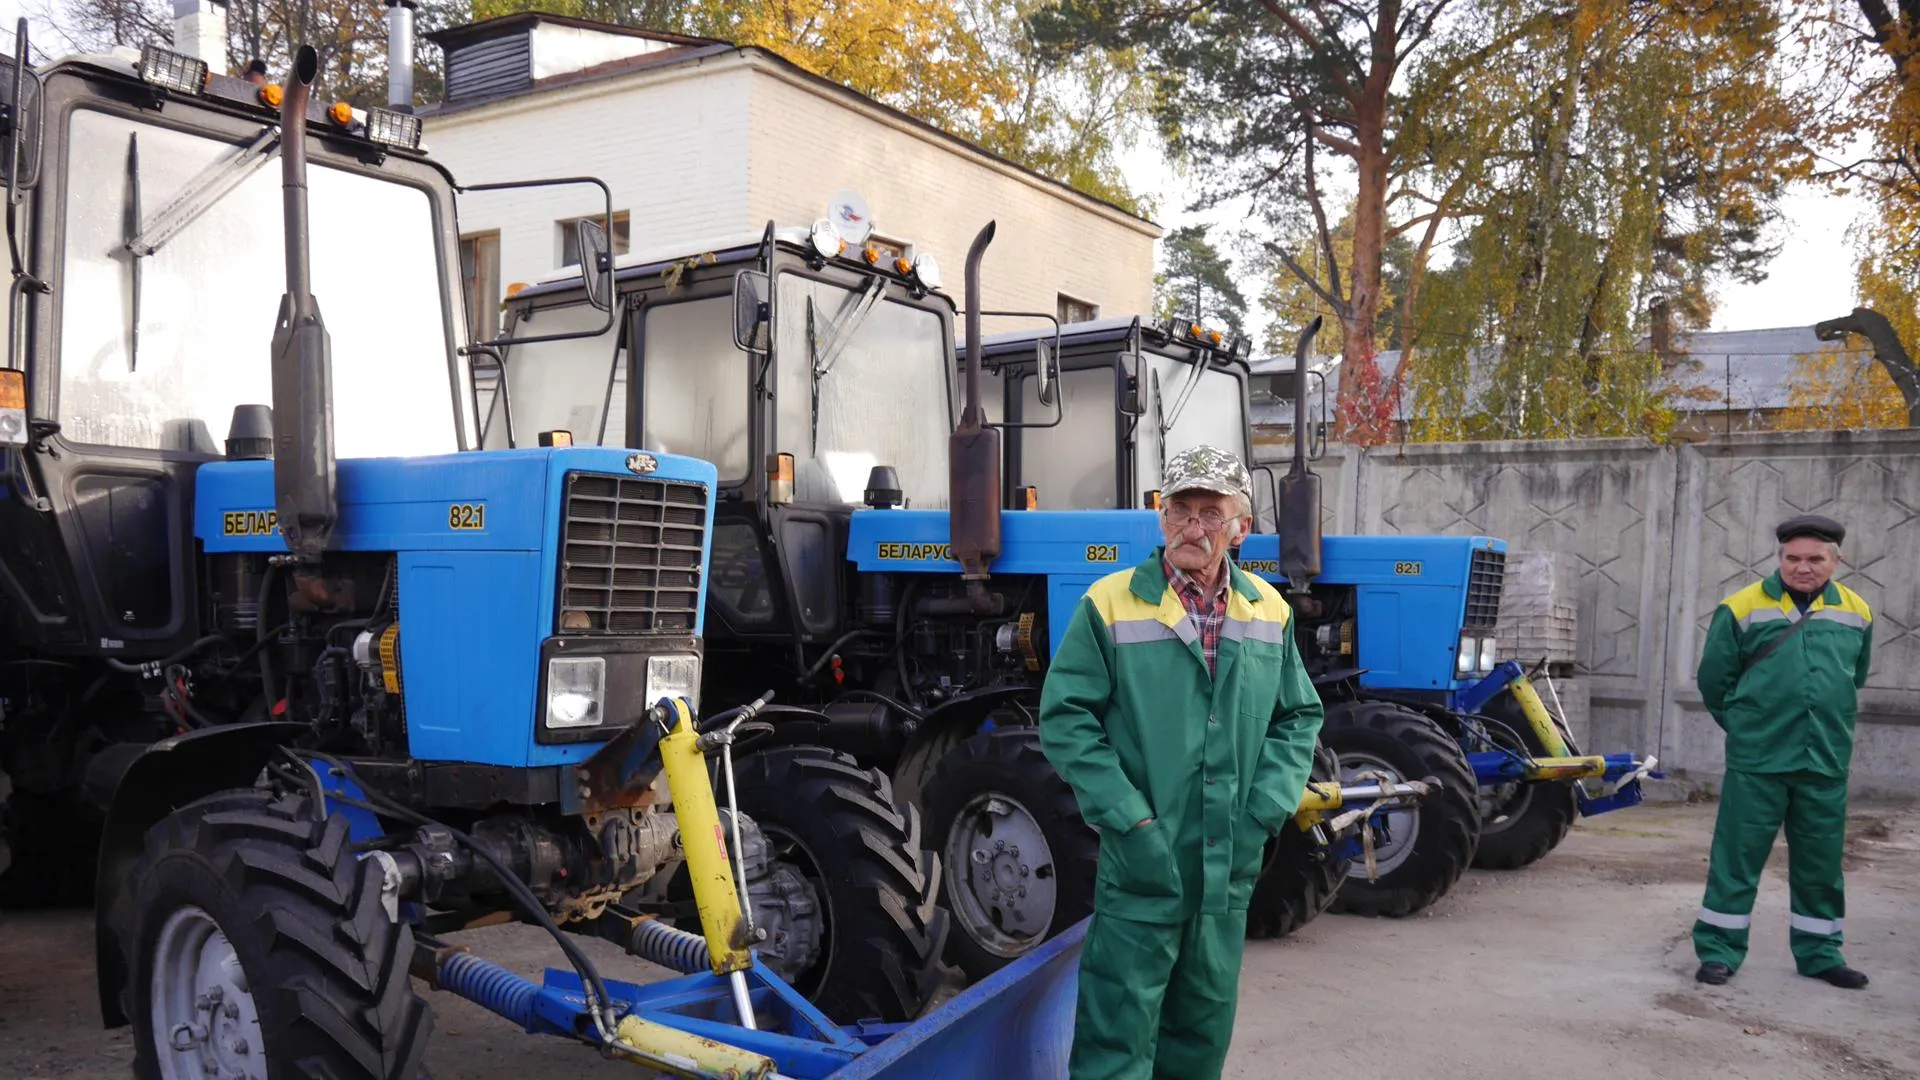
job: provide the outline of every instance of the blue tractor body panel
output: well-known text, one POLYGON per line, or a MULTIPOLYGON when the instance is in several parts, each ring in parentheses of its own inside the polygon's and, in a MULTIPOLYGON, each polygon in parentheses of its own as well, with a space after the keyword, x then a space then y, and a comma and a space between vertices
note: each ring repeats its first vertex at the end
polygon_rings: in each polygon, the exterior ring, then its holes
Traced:
MULTIPOLYGON (((1503 540, 1481 536, 1328 536, 1322 540, 1322 571, 1315 582, 1356 589, 1358 665, 1366 669, 1359 683, 1370 689, 1444 691, 1449 698, 1477 683, 1481 677, 1457 678, 1455 661, 1464 624, 1475 550, 1506 552, 1503 540)), ((1279 536, 1269 533, 1250 535, 1241 546, 1238 560, 1243 569, 1281 587, 1284 581, 1279 565, 1279 536)))
MULTIPOLYGON (((586 760, 604 742, 536 743, 541 644, 554 633, 564 479, 571 472, 633 478, 625 449, 571 447, 493 451, 418 458, 345 459, 337 462, 338 517, 331 550, 394 553, 398 567, 397 592, 403 603, 399 643, 410 754, 415 759, 526 768, 570 764, 586 760)), ((198 470, 194 530, 206 554, 285 552, 277 526, 271 461, 214 462, 198 470)), ((656 466, 644 478, 704 484, 709 518, 718 473, 708 461, 648 454, 656 466)), ((704 530, 699 566, 710 561, 710 530, 704 530)), ((692 634, 702 633, 704 605, 698 606, 692 634)))
MULTIPOLYGON (((1006 511, 1001 514, 1001 553, 989 569, 995 574, 1043 576, 1048 580, 1049 655, 1057 648, 1074 605, 1099 578, 1143 561, 1162 541, 1157 515, 1154 511, 1106 510, 1102 511, 1006 511)), ((946 511, 864 510, 853 512, 849 532, 849 558, 861 572, 922 573, 957 576, 962 570, 949 549, 949 518, 946 511)))

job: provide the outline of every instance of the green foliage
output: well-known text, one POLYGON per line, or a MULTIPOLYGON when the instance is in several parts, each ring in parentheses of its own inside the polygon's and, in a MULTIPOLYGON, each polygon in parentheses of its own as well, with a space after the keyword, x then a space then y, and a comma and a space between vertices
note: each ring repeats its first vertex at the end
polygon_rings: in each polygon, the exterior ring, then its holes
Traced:
POLYGON ((1156 314, 1161 318, 1172 317, 1196 320, 1215 328, 1223 328, 1235 337, 1243 333, 1247 305, 1233 279, 1231 265, 1208 240, 1205 226, 1192 225, 1176 229, 1163 238, 1162 247, 1165 269, 1156 276, 1156 314))

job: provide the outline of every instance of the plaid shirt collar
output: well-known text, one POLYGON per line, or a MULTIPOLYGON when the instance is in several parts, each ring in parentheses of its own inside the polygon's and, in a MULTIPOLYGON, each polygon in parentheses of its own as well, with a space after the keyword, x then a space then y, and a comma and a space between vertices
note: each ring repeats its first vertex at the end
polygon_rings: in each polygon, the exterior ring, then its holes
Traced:
POLYGON ((1223 565, 1218 584, 1209 596, 1200 583, 1168 561, 1163 553, 1162 561, 1168 582, 1179 598, 1198 634, 1204 657, 1211 674, 1215 671, 1219 642, 1225 619, 1230 574, 1223 565))

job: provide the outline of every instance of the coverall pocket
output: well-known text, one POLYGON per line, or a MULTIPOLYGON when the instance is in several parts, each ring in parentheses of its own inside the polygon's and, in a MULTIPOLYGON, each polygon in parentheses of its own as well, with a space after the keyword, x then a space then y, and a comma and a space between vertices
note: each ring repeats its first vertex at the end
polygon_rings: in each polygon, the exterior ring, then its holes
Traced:
POLYGON ((1176 869, 1165 826, 1157 819, 1144 826, 1117 833, 1105 832, 1101 844, 1099 877, 1112 887, 1127 894, 1156 897, 1175 897, 1179 896, 1176 869))
POLYGON ((1265 829, 1250 816, 1242 815, 1234 834, 1234 859, 1231 876, 1236 879, 1250 879, 1257 876, 1264 862, 1264 854, 1269 837, 1265 829))

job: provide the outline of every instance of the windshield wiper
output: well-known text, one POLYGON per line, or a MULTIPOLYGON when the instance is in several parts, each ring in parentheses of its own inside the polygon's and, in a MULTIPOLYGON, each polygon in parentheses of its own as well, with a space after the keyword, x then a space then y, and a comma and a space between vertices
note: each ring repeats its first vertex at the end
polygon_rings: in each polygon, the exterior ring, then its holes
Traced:
POLYGON ((1181 389, 1170 411, 1166 416, 1161 426, 1161 436, 1165 436, 1177 422, 1203 373, 1204 360, 1196 357, 1189 377, 1181 389))
POLYGON ((869 278, 859 295, 852 300, 850 309, 827 328, 828 340, 816 353, 815 366, 815 378, 827 374, 870 313, 884 289, 884 281, 878 277, 869 278))
POLYGON ((817 453, 819 417, 819 390, 821 378, 826 375, 867 317, 884 289, 884 281, 877 277, 869 278, 859 295, 852 298, 843 315, 828 324, 827 341, 823 344, 817 330, 817 309, 813 296, 808 294, 806 308, 806 330, 812 371, 811 404, 811 444, 813 453, 817 453))
POLYGON ((148 222, 140 222, 125 242, 127 249, 136 259, 153 254, 213 206, 228 193, 274 158, 278 154, 280 129, 270 125, 250 144, 230 156, 216 161, 192 180, 148 222))
POLYGON ((129 372, 137 370, 141 313, 142 281, 142 257, 133 247, 139 228, 142 214, 137 133, 130 133, 126 165, 128 188, 127 204, 123 216, 123 238, 128 250, 131 278, 131 312, 129 372))

